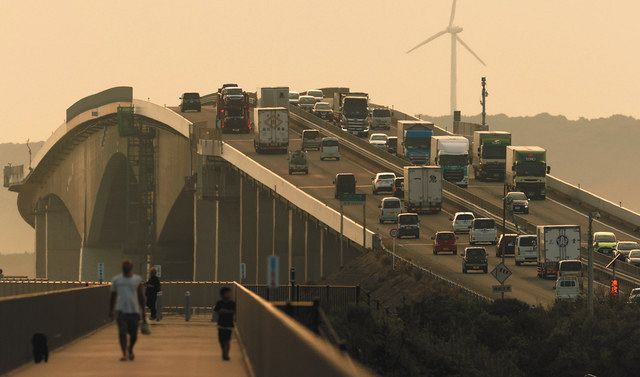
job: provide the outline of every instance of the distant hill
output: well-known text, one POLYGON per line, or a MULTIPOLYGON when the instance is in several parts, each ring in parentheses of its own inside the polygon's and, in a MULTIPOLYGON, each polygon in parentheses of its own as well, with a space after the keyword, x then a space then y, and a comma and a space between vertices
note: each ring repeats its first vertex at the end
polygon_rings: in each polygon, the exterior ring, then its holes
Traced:
MULTIPOLYGON (((34 238, 33 229, 22 219, 17 209, 17 193, 11 192, 2 187, 0 190, 0 241, 0 253, 13 253, 34 252, 34 238)), ((25 172, 29 162, 29 156, 27 147, 25 143, 2 143, 0 146, 0 163, 3 167, 9 163, 14 165, 25 164, 25 172)), ((30 143, 33 157, 42 146, 43 142, 30 143)))
POLYGON ((30 252, 29 253, 21 252, 22 253, 0 254, 0 269, 3 269, 3 274, 6 276, 22 276, 35 277, 35 254, 30 252))
MULTIPOLYGON (((565 117, 544 113, 533 116, 521 117, 512 117, 502 114, 488 116, 487 121, 490 130, 502 130, 512 132, 514 145, 538 145, 548 149, 548 160, 552 168, 551 174, 599 195, 617 203, 622 201, 623 206, 640 213, 640 198, 637 194, 640 183, 640 155, 638 147, 640 143, 640 119, 621 115, 614 115, 607 118, 569 120, 565 117)), ((434 117, 430 116, 421 116, 439 125, 446 125, 452 130, 451 116, 434 117)), ((479 123, 482 119, 478 116, 463 117, 463 121, 479 123)))

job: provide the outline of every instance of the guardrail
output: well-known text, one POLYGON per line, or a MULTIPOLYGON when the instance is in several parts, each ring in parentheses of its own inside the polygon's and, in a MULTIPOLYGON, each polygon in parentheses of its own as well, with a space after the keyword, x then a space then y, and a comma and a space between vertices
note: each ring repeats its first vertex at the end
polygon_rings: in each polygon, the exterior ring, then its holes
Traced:
POLYGON ((200 97, 201 105, 205 106, 206 105, 215 105, 217 102, 217 92, 215 92, 210 94, 204 95, 200 97))

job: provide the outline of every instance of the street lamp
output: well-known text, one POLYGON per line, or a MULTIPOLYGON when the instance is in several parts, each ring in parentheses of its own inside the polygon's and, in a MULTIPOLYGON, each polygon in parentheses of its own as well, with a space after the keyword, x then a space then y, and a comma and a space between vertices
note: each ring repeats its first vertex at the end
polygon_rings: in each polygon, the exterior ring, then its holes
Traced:
POLYGON ((588 298, 587 302, 588 306, 588 312, 590 317, 593 317, 593 310, 594 312, 593 303, 593 237, 592 224, 594 219, 600 219, 600 213, 596 211, 594 212, 589 212, 588 215, 588 293, 588 298))

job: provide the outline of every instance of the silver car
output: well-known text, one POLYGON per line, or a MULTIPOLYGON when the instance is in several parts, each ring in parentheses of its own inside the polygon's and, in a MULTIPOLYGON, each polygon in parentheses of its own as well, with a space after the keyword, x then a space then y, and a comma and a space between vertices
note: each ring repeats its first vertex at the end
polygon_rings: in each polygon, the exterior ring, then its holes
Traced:
POLYGON ((452 226, 454 233, 468 233, 472 225, 475 218, 474 214, 471 212, 456 212, 453 218, 449 219, 452 221, 452 226))
POLYGON ((394 197, 386 197, 381 200, 379 207, 379 223, 391 222, 396 223, 397 221, 397 216, 402 212, 402 208, 401 199, 394 197))

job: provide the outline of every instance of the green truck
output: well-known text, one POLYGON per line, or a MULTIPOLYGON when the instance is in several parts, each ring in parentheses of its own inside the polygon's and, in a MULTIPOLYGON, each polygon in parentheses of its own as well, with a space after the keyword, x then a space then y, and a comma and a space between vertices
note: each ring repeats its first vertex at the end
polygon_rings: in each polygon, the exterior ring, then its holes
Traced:
POLYGON ((503 131, 475 131, 473 135, 472 152, 473 160, 472 164, 475 178, 481 181, 492 180, 503 181, 505 176, 506 147, 511 145, 511 133, 503 131))
POLYGON ((519 191, 523 192, 531 199, 545 199, 546 195, 546 175, 550 173, 550 167, 546 163, 546 149, 536 146, 508 146, 506 149, 506 167, 505 182, 508 187, 509 191, 519 191))

